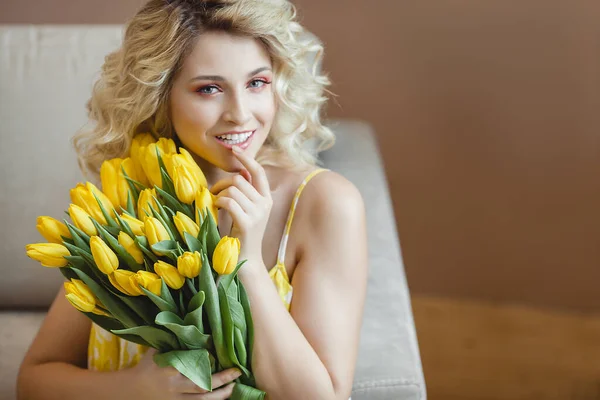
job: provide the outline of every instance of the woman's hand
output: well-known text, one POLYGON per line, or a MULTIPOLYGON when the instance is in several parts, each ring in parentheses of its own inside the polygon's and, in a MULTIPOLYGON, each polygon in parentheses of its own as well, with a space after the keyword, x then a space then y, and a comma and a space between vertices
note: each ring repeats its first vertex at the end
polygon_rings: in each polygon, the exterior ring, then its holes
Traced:
MULTIPOLYGON (((230 236, 239 238, 241 245, 240 260, 247 259, 250 269, 263 265, 262 250, 262 242, 272 206, 272 201, 270 189, 266 174, 263 167, 255 160, 240 151, 236 151, 235 145, 233 153, 246 169, 240 173, 219 181, 211 188, 211 192, 217 196, 216 207, 226 209, 232 217, 233 225, 230 236)), ((240 271, 245 269, 246 265, 240 271)))
POLYGON ((130 387, 123 387, 124 398, 152 400, 179 400, 183 399, 214 400, 224 400, 231 397, 235 383, 229 383, 238 378, 241 374, 238 369, 232 368, 211 375, 213 391, 209 392, 199 387, 172 367, 160 368, 152 359, 157 350, 150 348, 135 367, 122 371, 126 374, 124 382, 130 387))

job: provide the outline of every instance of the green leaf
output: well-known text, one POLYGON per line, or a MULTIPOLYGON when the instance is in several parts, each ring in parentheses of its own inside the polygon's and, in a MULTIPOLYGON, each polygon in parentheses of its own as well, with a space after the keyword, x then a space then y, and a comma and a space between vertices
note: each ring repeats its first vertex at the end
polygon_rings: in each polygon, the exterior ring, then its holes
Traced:
POLYGON ((247 293, 244 286, 241 282, 238 282, 238 286, 240 298, 240 302, 244 310, 244 315, 246 320, 247 346, 247 356, 248 360, 247 365, 252 365, 252 356, 254 337, 254 331, 250 303, 247 293))
POLYGON ((245 375, 250 375, 250 371, 239 361, 235 351, 234 340, 234 327, 229 304, 228 297, 223 286, 218 286, 218 295, 220 303, 220 307, 223 324, 223 334, 226 347, 229 357, 234 364, 242 370, 245 375))
MULTIPOLYGON (((203 252, 208 255, 207 239, 208 235, 208 219, 204 218, 200 227, 198 238, 202 246, 203 252)), ((212 260, 212 255, 207 259, 212 260)))
POLYGON ((242 266, 247 260, 243 260, 242 262, 238 263, 238 264, 232 273, 225 275, 220 276, 219 285, 223 285, 226 290, 227 291, 228 291, 239 270, 242 266))
POLYGON ((236 326, 234 329, 234 346, 240 362, 243 365, 249 368, 247 361, 247 356, 246 347, 243 336, 240 330, 236 326))
POLYGON ((121 338, 130 342, 138 344, 151 348, 153 347, 150 343, 146 342, 143 338, 137 335, 129 334, 115 334, 114 331, 109 331, 112 333, 121 338))
POLYGON ((238 383, 236 383, 233 388, 233 391, 230 400, 263 400, 266 396, 266 392, 263 391, 254 387, 238 383))
POLYGON ((156 317, 155 323, 168 329, 189 349, 212 349, 213 347, 211 336, 203 333, 194 325, 185 325, 184 321, 177 315, 171 312, 166 311, 158 314, 156 317))
POLYGON ((99 315, 89 312, 81 312, 84 314, 96 324, 105 330, 109 332, 112 330, 117 330, 125 328, 123 324, 116 319, 104 316, 99 315))
MULTIPOLYGON (((118 228, 118 224, 115 221, 109 214, 102 203, 96 195, 96 194, 92 192, 92 193, 98 204, 104 217, 106 220, 109 227, 113 227, 118 228)), ((116 215, 116 213, 113 208, 113 211, 116 215)))
POLYGON ((227 295, 230 308, 232 319, 234 326, 238 328, 242 331, 246 331, 246 322, 244 309, 241 303, 235 299, 227 295))
POLYGON ((117 335, 122 335, 122 334, 139 336, 152 347, 162 351, 167 351, 179 348, 178 347, 178 343, 176 337, 171 333, 155 327, 149 326, 137 326, 120 330, 112 330, 111 332, 117 335))
POLYGON ((194 279, 190 278, 186 278, 185 280, 186 284, 189 289, 192 296, 195 296, 198 292, 195 286, 194 285, 194 279))
POLYGON ((144 296, 128 296, 120 293, 119 298, 125 303, 139 316, 145 321, 145 323, 150 325, 154 323, 155 317, 158 311, 156 306, 151 300, 144 296))
POLYGON ((185 307, 183 294, 183 290, 180 290, 178 291, 179 295, 179 302, 181 314, 182 316, 185 315, 185 307))
POLYGON ((203 306, 205 299, 205 294, 202 290, 192 297, 188 305, 187 312, 184 319, 184 323, 187 325, 192 325, 197 327, 201 331, 199 332, 204 332, 203 321, 203 306))
MULTIPOLYGON (((144 184, 128 176, 128 175, 124 170, 124 176, 130 186, 130 189, 134 190, 134 195, 137 191, 137 193, 136 197, 138 196, 141 191, 147 188, 144 184), (132 185, 134 186, 132 188, 131 184, 132 185)), ((134 200, 137 204, 137 198, 133 198, 135 199, 134 200)))
MULTIPOLYGON (((149 258, 153 265, 155 263, 159 260, 158 259, 155 254, 151 252, 149 248, 149 244, 146 236, 136 236, 135 239, 136 242, 145 256, 149 258)), ((151 272, 155 272, 153 268, 151 268, 151 272)))
POLYGON ((145 189, 145 185, 137 181, 130 178, 121 164, 121 170, 122 168, 123 175, 127 182, 129 187, 127 203, 127 209, 131 216, 136 217, 136 210, 133 204, 137 204, 139 196, 141 190, 145 189))
POLYGON ((158 146, 156 148, 157 158, 159 166, 161 173, 161 179, 162 177, 161 185, 164 190, 171 195, 176 197, 176 193, 175 191, 173 182, 171 178, 168 174, 166 167, 162 159, 158 146))
MULTIPOLYGON (((162 311, 167 311, 175 313, 179 311, 176 305, 160 297, 140 286, 140 288, 155 305, 162 311)), ((164 280, 163 283, 164 285, 164 280)), ((170 292, 169 295, 170 297, 170 292)))
POLYGON ((89 244, 90 240, 90 237, 82 231, 77 228, 69 223, 65 219, 64 222, 68 229, 72 237, 74 245, 88 252, 91 252, 89 244))
POLYGON ((208 223, 207 230, 206 243, 208 255, 209 259, 212 259, 214 251, 221 238, 218 229, 217 225, 213 218, 211 213, 207 209, 206 211, 208 223))
POLYGON ((151 244, 151 249, 156 252, 162 255, 167 257, 176 263, 177 258, 184 253, 179 249, 178 244, 175 240, 164 240, 152 245, 151 244))
POLYGON ((85 262, 78 265, 82 268, 77 268, 84 272, 88 275, 96 278, 102 282, 107 281, 107 278, 105 278, 103 272, 99 271, 91 254, 84 250, 68 243, 64 242, 63 241, 63 245, 68 249, 72 256, 79 257, 85 262))
MULTIPOLYGON (((132 189, 128 190, 127 201, 127 205, 126 203, 127 208, 126 210, 128 214, 132 217, 133 217, 137 218, 137 214, 136 211, 132 198, 132 189)), ((137 205, 137 200, 136 203, 137 205)))
POLYGON ((196 385, 207 391, 212 391, 212 383, 211 364, 208 351, 203 349, 196 350, 183 350, 173 351, 166 353, 154 354, 154 362, 160 367, 165 367, 170 366, 174 368, 189 379, 196 385))
POLYGON ((126 327, 134 327, 142 324, 141 318, 134 313, 131 309, 117 297, 112 294, 99 284, 82 271, 74 268, 72 269, 79 277, 90 289, 110 313, 126 327))
POLYGON ((70 266, 73 267, 83 270, 86 268, 86 263, 82 256, 66 256, 65 257, 69 262, 70 266))
POLYGON ((228 354, 223 335, 223 325, 219 301, 219 296, 215 282, 212 273, 212 268, 209 263, 205 253, 202 253, 202 257, 203 265, 200 271, 199 280, 199 291, 205 292, 205 299, 204 308, 208 317, 209 326, 213 339, 217 355, 217 360, 223 369, 230 368, 233 364, 228 354))
POLYGON ((116 217, 118 221, 121 226, 123 231, 129 235, 132 239, 135 239, 135 235, 132 230, 129 224, 125 221, 117 214, 116 217))
MULTIPOLYGON (((79 279, 77 275, 74 271, 72 271, 70 267, 61 267, 59 269, 62 275, 68 280, 75 279, 79 279)), ((75 258, 77 257, 69 257, 64 257, 68 259, 71 258, 75 258)))
POLYGON ((121 229, 120 227, 108 226, 103 226, 104 229, 111 235, 115 238, 117 238, 119 233, 120 231, 121 233, 121 229))
POLYGON ((154 187, 156 191, 161 197, 165 204, 174 210, 181 212, 187 215, 193 219, 193 214, 189 216, 189 208, 185 207, 185 204, 179 201, 179 200, 157 186, 154 187))
POLYGON ((202 252, 202 246, 200 241, 195 237, 191 235, 187 232, 184 232, 184 238, 190 252, 196 252, 196 251, 200 253, 202 252))

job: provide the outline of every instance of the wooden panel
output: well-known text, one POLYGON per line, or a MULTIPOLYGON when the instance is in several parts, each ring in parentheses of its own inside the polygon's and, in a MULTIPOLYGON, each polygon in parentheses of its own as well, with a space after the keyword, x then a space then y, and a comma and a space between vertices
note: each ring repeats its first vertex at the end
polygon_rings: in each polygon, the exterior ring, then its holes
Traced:
POLYGON ((413 295, 413 306, 429 398, 435 400, 600 400, 600 314, 561 313, 547 309, 538 309, 470 301, 461 301, 413 295))

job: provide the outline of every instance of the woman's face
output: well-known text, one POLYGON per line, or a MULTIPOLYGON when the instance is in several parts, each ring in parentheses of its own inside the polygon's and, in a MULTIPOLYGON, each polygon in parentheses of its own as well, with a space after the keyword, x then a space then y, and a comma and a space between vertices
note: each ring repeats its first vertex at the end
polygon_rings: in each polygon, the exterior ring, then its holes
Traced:
POLYGON ((243 149, 246 154, 254 158, 268 136, 276 111, 274 96, 271 83, 273 78, 272 65, 267 51, 259 41, 250 37, 236 36, 223 32, 207 32, 200 36, 189 56, 185 60, 179 73, 175 78, 169 100, 170 114, 177 135, 186 148, 211 164, 225 171, 234 172, 238 171, 243 167, 232 153, 231 147, 235 144, 243 149))

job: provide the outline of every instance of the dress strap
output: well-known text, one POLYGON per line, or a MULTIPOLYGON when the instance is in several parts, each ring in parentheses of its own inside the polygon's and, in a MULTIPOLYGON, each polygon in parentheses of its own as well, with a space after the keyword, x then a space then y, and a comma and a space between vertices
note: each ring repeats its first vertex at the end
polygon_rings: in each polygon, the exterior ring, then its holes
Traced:
POLYGON ((278 265, 284 265, 286 251, 288 239, 293 219, 297 205, 298 201, 303 190, 310 180, 315 176, 320 173, 329 170, 325 168, 320 168, 311 172, 303 181, 299 186, 292 201, 288 216, 278 251, 277 262, 278 265))

